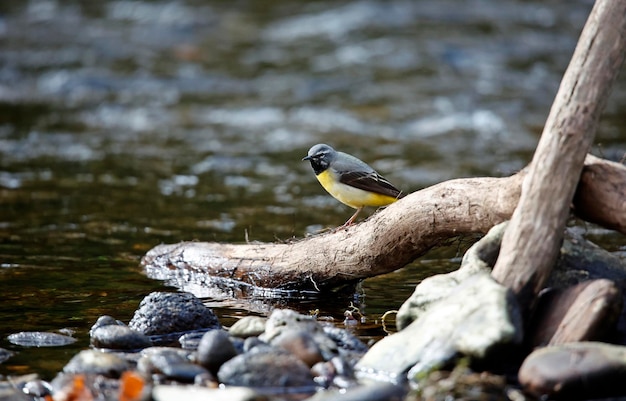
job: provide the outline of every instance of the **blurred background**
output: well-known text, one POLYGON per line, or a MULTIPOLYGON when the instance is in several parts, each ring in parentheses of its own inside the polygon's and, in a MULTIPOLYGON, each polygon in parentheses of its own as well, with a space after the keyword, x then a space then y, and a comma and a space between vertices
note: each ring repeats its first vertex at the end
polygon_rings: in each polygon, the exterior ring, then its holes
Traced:
MULTIPOLYGON (((127 322, 143 296, 154 290, 173 290, 165 283, 145 277, 138 260, 154 245, 189 240, 232 242, 285 240, 342 224, 353 212, 323 192, 303 157, 311 145, 323 142, 364 159, 406 193, 455 177, 511 175, 529 162, 560 81, 593 1, 440 0, 268 1, 151 1, 5 0, 0 3, 0 330, 0 346, 20 353, 0 366, 0 374, 39 373, 49 379, 77 350, 88 346, 88 329, 102 313, 127 322), (11 345, 5 337, 12 332, 72 330, 79 342, 63 348, 31 349, 11 345)), ((423 277, 455 269, 462 252, 472 241, 466 238, 434 251, 398 272, 364 281, 362 290, 352 297, 301 301, 300 310, 316 309, 339 322, 353 301, 368 319, 354 330, 366 341, 385 335, 379 315, 399 306, 423 277)), ((596 139, 594 153, 613 160, 622 160, 626 147, 626 77, 623 73, 611 96, 596 139)), ((226 325, 251 311, 237 300, 205 299, 226 325)), ((624 237, 589 225, 580 225, 590 238, 613 252, 625 254, 624 237)))

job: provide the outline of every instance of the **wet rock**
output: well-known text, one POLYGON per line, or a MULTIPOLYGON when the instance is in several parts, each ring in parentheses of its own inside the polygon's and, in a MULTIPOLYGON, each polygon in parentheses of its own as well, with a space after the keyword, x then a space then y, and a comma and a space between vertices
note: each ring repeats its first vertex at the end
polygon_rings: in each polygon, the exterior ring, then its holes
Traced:
POLYGON ((365 353, 369 349, 367 345, 360 340, 357 336, 346 330, 335 326, 331 324, 326 324, 322 326, 325 334, 336 343, 340 351, 353 351, 359 353, 365 353))
POLYGON ((374 373, 384 376, 391 380, 398 380, 408 371, 409 379, 419 376, 433 368, 444 364, 456 355, 461 354, 480 359, 490 356, 497 350, 507 345, 520 343, 522 339, 522 324, 520 312, 514 297, 510 291, 497 283, 487 273, 477 273, 462 283, 444 299, 434 303, 412 323, 403 330, 382 339, 371 348, 358 363, 356 368, 361 374, 368 375, 374 373))
POLYGON ((305 331, 294 329, 282 331, 282 333, 272 339, 271 345, 285 349, 305 363, 309 367, 318 362, 324 361, 324 357, 322 356, 322 352, 311 334, 305 331))
POLYGON ((184 334, 178 338, 178 342, 183 349, 190 350, 196 350, 203 336, 207 332, 203 331, 197 331, 195 332, 190 332, 184 334))
POLYGON ((221 389, 214 389, 194 387, 184 386, 159 385, 154 387, 152 392, 152 396, 155 401, 170 401, 174 400, 195 401, 262 401, 268 398, 259 395, 251 389, 236 387, 232 387, 221 389))
POLYGON ((311 333, 323 333, 323 329, 320 323, 312 316, 304 315, 289 309, 274 309, 267 320, 265 327, 265 331, 258 337, 263 341, 269 343, 273 338, 277 336, 283 331, 291 329, 298 329, 310 332, 311 333))
POLYGON ((124 323, 118 320, 111 316, 107 315, 101 315, 97 320, 91 328, 90 331, 90 336, 92 336, 92 332, 96 329, 102 327, 112 325, 126 326, 124 323))
POLYGON ((198 363, 206 368, 213 373, 216 374, 223 363, 224 363, 237 355, 237 351, 231 342, 227 332, 220 330, 213 330, 204 334, 199 344, 197 352, 197 357, 198 363))
POLYGON ((566 289, 556 289, 545 292, 540 296, 538 306, 533 316, 529 335, 533 346, 555 345, 571 342, 598 340, 605 338, 615 326, 622 310, 622 291, 610 280, 600 279, 587 281, 566 289))
POLYGON ((501 240, 508 223, 504 222, 493 227, 487 234, 468 249, 463 258, 460 268, 453 272, 431 276, 425 279, 416 287, 414 292, 401 306, 396 316, 396 324, 399 330, 402 330, 427 311, 430 305, 446 297, 452 292, 456 290, 459 285, 473 275, 481 272, 490 273, 499 252, 501 240))
POLYGON ((249 387, 273 387, 282 388, 286 387, 313 388, 315 383, 309 369, 301 360, 287 352, 276 349, 255 348, 253 351, 236 356, 223 364, 219 370, 218 375, 219 382, 229 385, 249 387))
POLYGON ((169 379, 187 383, 193 383, 198 376, 205 375, 209 373, 206 369, 191 362, 191 352, 184 350, 174 348, 162 347, 152 347, 142 352, 142 356, 137 365, 137 369, 141 372, 148 375, 158 373, 163 375, 169 379))
POLYGON ((97 348, 123 350, 131 351, 143 349, 152 345, 150 339, 146 336, 136 331, 132 330, 127 326, 123 325, 105 325, 91 330, 90 333, 91 338, 90 340, 92 345, 97 348))
POLYGON ((565 231, 563 244, 560 250, 559 259, 553 271, 547 284, 548 287, 559 288, 565 288, 573 286, 585 281, 596 279, 608 279, 615 282, 622 282, 626 281, 626 262, 615 254, 607 251, 584 238, 581 232, 574 228, 570 228, 565 231))
POLYGON ((237 321, 230 327, 229 332, 231 336, 243 338, 258 336, 264 332, 267 318, 256 316, 245 316, 237 321))
POLYGON ((375 382, 367 385, 362 385, 347 389, 319 392, 314 396, 308 399, 308 401, 403 401, 406 391, 403 386, 396 385, 391 383, 375 382))
POLYGON ((582 342, 565 344, 538 349, 527 357, 520 368, 518 375, 519 381, 527 391, 537 396, 546 396, 552 399, 583 400, 610 397, 626 396, 626 386, 624 386, 624 377, 626 377, 626 347, 594 342, 582 342))
POLYGON ((116 355, 94 350, 83 350, 77 354, 67 363, 63 369, 63 372, 70 374, 76 373, 95 374, 101 375, 109 377, 118 378, 122 372, 129 368, 128 362, 116 355))
POLYGON ((317 345, 324 360, 329 360, 339 353, 337 345, 326 333, 323 326, 312 316, 304 315, 289 309, 275 309, 271 314, 266 324, 265 332, 260 335, 259 339, 264 342, 271 343, 273 339, 284 332, 294 330, 308 333, 317 345))
POLYGON ((26 347, 51 347, 62 346, 74 343, 76 339, 72 337, 56 333, 48 332, 18 332, 20 333, 15 333, 8 336, 8 340, 13 344, 26 347))
POLYGON ((143 299, 129 324, 130 328, 149 336, 161 336, 171 334, 175 335, 162 337, 163 342, 170 341, 179 337, 179 333, 204 329, 217 329, 221 327, 216 315, 197 298, 190 293, 177 293, 153 292, 143 299))

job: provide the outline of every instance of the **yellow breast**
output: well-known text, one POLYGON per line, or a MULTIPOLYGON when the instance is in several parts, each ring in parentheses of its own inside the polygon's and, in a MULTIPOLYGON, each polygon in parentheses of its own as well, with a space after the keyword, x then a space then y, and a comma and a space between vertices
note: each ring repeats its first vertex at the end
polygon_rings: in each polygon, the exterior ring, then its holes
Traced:
POLYGON ((316 176, 318 180, 325 190, 335 198, 346 205, 356 209, 362 207, 377 207, 389 205, 397 200, 396 198, 386 195, 366 191, 341 183, 335 173, 329 169, 327 169, 316 176))

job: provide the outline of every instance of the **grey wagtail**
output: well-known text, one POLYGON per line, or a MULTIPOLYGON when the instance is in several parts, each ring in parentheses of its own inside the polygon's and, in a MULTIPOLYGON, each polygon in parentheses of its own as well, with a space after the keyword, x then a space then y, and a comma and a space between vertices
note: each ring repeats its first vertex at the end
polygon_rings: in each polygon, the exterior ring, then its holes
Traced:
POLYGON ((367 164, 359 159, 349 154, 334 150, 331 146, 324 144, 317 144, 310 148, 307 155, 302 160, 309 160, 317 179, 326 191, 342 203, 358 210, 346 222, 341 228, 348 226, 353 223, 360 211, 366 206, 375 207, 386 206, 403 197, 404 194, 367 164))

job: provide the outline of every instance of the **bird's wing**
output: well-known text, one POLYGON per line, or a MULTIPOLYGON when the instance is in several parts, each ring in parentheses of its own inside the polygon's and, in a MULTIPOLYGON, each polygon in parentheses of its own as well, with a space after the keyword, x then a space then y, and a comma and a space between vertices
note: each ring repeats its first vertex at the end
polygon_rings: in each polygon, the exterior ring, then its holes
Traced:
POLYGON ((369 172, 359 171, 354 172, 344 172, 339 174, 341 183, 364 190, 381 194, 400 199, 404 196, 399 189, 398 189, 386 179, 374 171, 369 172))
POLYGON ((364 190, 381 194, 400 199, 405 195, 386 179, 379 174, 370 166, 361 160, 349 154, 342 153, 342 160, 338 160, 333 164, 333 168, 337 174, 340 182, 350 186, 364 190))

